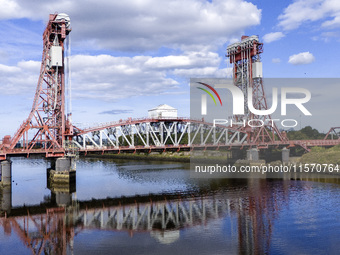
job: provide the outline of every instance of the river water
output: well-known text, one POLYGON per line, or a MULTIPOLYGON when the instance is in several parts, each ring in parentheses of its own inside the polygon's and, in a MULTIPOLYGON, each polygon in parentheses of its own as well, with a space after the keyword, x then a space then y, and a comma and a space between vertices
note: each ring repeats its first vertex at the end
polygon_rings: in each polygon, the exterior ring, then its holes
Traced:
POLYGON ((72 187, 51 187, 47 183, 46 170, 50 163, 44 159, 30 159, 12 158, 12 187, 1 190, 2 207, 0 222, 0 254, 202 254, 340 254, 340 181, 333 179, 328 181, 322 180, 307 181, 303 180, 229 179, 190 179, 189 164, 184 163, 122 160, 81 159, 77 162, 76 185, 72 187))

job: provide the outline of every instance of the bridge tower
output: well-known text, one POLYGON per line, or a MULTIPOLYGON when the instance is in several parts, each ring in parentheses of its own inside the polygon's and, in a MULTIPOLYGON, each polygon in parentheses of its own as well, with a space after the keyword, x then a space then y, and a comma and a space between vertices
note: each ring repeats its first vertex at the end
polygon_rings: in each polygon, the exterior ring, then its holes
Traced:
POLYGON ((73 128, 71 122, 71 113, 66 114, 65 107, 66 103, 65 98, 66 91, 65 76, 67 76, 67 70, 68 66, 65 66, 66 53, 69 45, 68 36, 71 30, 70 25, 70 19, 68 15, 64 14, 50 14, 46 28, 43 34, 43 50, 40 74, 33 104, 31 111, 28 117, 22 124, 17 131, 14 136, 4 147, 12 151, 21 138, 23 142, 23 149, 28 152, 35 148, 42 149, 46 151, 47 156, 62 155, 64 151, 65 140, 71 139, 73 132, 73 128), (28 140, 29 134, 32 139, 28 140))
POLYGON ((277 139, 282 141, 286 139, 279 131, 275 124, 271 119, 271 115, 256 115, 251 112, 248 107, 248 94, 252 92, 252 99, 254 108, 258 110, 264 110, 268 109, 262 78, 262 64, 260 54, 263 53, 263 43, 259 42, 258 36, 242 36, 241 41, 232 44, 227 47, 227 57, 229 57, 230 62, 233 66, 233 81, 234 85, 241 89, 245 98, 244 102, 245 115, 235 115, 233 121, 236 123, 245 123, 245 130, 248 134, 247 141, 250 144, 256 145, 260 143, 272 142, 277 139), (252 119, 252 126, 258 126, 263 125, 260 127, 250 127, 247 122, 252 119))

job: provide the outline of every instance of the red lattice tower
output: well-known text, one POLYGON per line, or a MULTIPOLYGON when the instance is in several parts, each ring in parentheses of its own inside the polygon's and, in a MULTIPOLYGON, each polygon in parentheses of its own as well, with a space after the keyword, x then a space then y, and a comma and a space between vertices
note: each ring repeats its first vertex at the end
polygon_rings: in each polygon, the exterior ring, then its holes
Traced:
POLYGON ((238 123, 242 122, 246 123, 246 127, 241 128, 245 129, 248 135, 247 140, 248 144, 264 144, 270 142, 274 142, 276 138, 282 141, 288 139, 282 134, 281 134, 274 122, 272 120, 270 115, 254 115, 248 108, 248 93, 252 93, 253 107, 258 110, 268 110, 263 84, 262 75, 262 63, 259 55, 263 52, 263 43, 259 42, 258 36, 242 36, 241 41, 230 45, 227 48, 227 56, 230 60, 230 63, 233 64, 233 81, 234 85, 241 89, 244 95, 244 115, 238 115, 234 116, 234 122, 238 123), (259 126, 263 124, 261 127, 251 127, 247 124, 249 120, 252 120, 253 126, 259 126))
POLYGON ((67 14, 50 14, 48 23, 43 35, 43 51, 41 67, 39 79, 31 112, 28 117, 23 123, 8 144, 7 149, 12 150, 21 138, 23 147, 26 152, 35 149, 40 149, 49 152, 60 152, 64 151, 64 147, 65 141, 71 138, 73 134, 73 128, 69 119, 71 115, 66 116, 65 109, 65 79, 66 69, 64 63, 64 53, 66 49, 68 35, 71 31, 70 26, 70 20, 67 14))

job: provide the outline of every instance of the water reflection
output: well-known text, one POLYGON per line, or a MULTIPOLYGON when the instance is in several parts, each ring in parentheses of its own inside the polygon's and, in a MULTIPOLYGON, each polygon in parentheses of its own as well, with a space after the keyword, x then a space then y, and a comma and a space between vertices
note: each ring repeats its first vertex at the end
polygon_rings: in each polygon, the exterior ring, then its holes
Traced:
MULTIPOLYGON (((76 178, 71 178, 66 182, 57 182, 50 176, 51 168, 47 168, 47 188, 52 191, 51 192, 50 203, 59 206, 68 206, 72 204, 72 198, 76 191, 76 178)), ((49 198, 48 197, 44 200, 48 200, 49 198)))
POLYGON ((12 202, 12 185, 10 184, 11 185, 0 186, 0 205, 1 203, 0 211, 0 215, 3 214, 7 215, 8 214, 11 212, 12 202))
MULTIPOLYGON (((145 163, 139 168, 135 165, 127 166, 123 163, 114 166, 115 171, 122 179, 144 184, 159 180, 166 180, 165 176, 173 175, 170 181, 178 190, 165 190, 151 194, 144 194, 110 197, 97 197, 90 199, 78 199, 83 196, 79 191, 79 185, 71 184, 65 186, 46 184, 50 191, 48 196, 44 193, 44 199, 39 205, 20 205, 11 208, 8 198, 12 193, 0 188, 2 203, 0 225, 5 236, 0 235, 0 254, 4 251, 8 254, 26 254, 92 254, 96 252, 102 254, 111 254, 115 252, 122 254, 205 254, 270 254, 274 253, 291 254, 287 251, 295 244, 294 250, 306 254, 316 254, 326 248, 329 255, 339 250, 340 246, 334 241, 340 228, 340 220, 337 215, 339 207, 334 201, 339 201, 339 185, 289 180, 233 179, 193 180, 186 177, 188 173, 177 165, 166 164, 154 165, 149 173, 145 163), (152 176, 151 181, 144 178, 142 172, 152 176), (314 240, 321 240, 317 247, 313 246, 314 240), (300 239, 298 245, 293 239, 300 239), (9 239, 13 244, 7 244, 9 239)), ((110 171, 110 164, 106 163, 106 171, 110 171)), ((77 177, 83 177, 78 171, 77 177)))
MULTIPOLYGON (((268 187, 267 183, 256 180, 248 181, 249 189, 245 190, 241 187, 236 186, 231 189, 217 189, 209 194, 179 193, 148 196, 142 196, 86 201, 73 201, 67 206, 47 209, 45 213, 34 213, 31 207, 29 215, 23 208, 15 208, 15 217, 2 218, 0 222, 9 236, 13 230, 24 244, 35 254, 66 254, 73 250, 75 236, 83 231, 96 229, 110 231, 123 231, 132 236, 138 233, 147 233, 162 244, 169 244, 177 241, 180 237, 182 229, 192 228, 198 225, 209 225, 212 220, 229 218, 232 222, 236 220, 237 227, 230 229, 232 236, 238 236, 238 254, 263 254, 268 251, 271 239, 271 233, 275 219, 283 206, 286 206, 289 198, 287 186, 285 182, 280 185, 276 185, 273 189, 268 187)), ((54 202, 58 203, 58 199, 54 202)))

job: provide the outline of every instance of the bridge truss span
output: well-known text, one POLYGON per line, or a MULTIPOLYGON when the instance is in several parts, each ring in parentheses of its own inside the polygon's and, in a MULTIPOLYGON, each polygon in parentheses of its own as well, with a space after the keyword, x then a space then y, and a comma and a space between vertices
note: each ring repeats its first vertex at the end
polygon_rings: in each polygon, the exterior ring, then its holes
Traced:
POLYGON ((191 149, 197 147, 203 148, 208 147, 214 147, 240 145, 246 142, 247 135, 245 132, 222 125, 213 125, 213 123, 208 123, 201 120, 194 120, 186 118, 155 118, 131 119, 124 121, 114 122, 105 124, 95 127, 81 130, 73 139, 73 143, 80 151, 117 150, 164 150, 174 149, 179 150, 182 148, 191 149))

